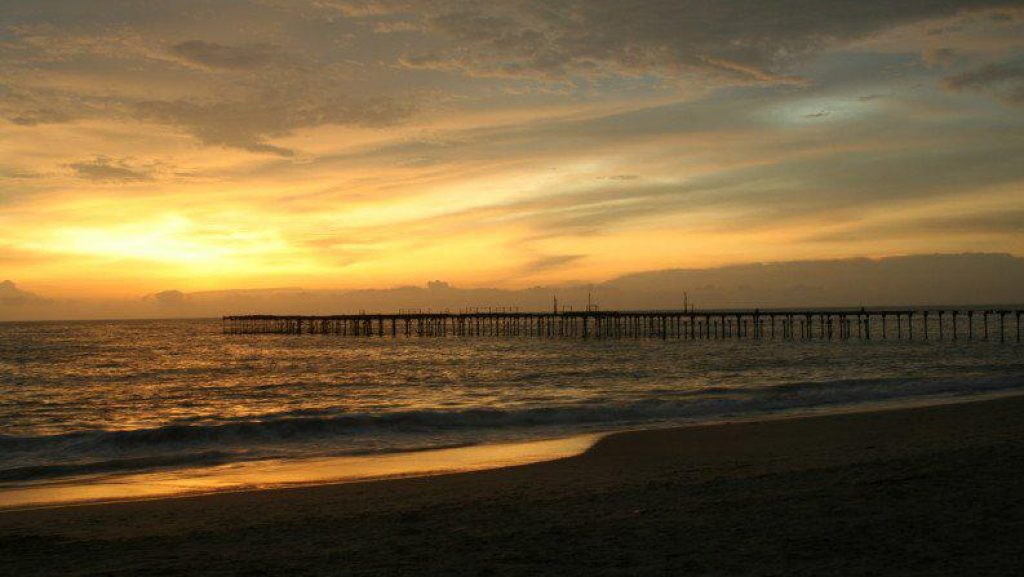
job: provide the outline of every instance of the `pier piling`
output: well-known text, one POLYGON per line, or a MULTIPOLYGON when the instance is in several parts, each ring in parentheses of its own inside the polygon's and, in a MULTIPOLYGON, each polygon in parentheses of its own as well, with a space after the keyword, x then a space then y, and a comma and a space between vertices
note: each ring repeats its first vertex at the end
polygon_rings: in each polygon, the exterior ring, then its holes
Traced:
POLYGON ((585 339, 646 338, 693 340, 753 340, 826 341, 871 340, 873 330, 880 331, 882 340, 915 341, 915 322, 920 322, 920 336, 926 342, 934 335, 939 342, 945 340, 948 327, 953 341, 958 339, 958 316, 967 317, 966 338, 973 341, 975 316, 981 316, 982 341, 990 341, 989 316, 998 324, 998 342, 1022 342, 1021 321, 1024 310, 958 309, 872 310, 862 309, 791 310, 665 311, 601 311, 509 312, 402 312, 395 314, 366 314, 315 316, 238 315, 222 317, 222 331, 226 334, 313 334, 381 338, 420 337, 568 337, 585 339), (889 327, 891 317, 895 317, 895 326, 889 327))

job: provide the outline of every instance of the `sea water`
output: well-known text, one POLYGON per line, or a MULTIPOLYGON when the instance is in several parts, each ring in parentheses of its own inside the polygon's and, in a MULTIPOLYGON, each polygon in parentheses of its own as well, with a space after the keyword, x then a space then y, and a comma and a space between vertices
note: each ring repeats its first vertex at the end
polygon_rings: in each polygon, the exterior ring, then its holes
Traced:
POLYGON ((549 439, 595 432, 807 412, 824 412, 1024 390, 1024 347, 1016 342, 999 343, 995 339, 951 342, 878 340, 841 342, 764 340, 598 340, 531 338, 361 338, 303 335, 223 335, 218 320, 0 323, 0 490, 159 471, 358 455, 365 458, 432 449, 549 439))

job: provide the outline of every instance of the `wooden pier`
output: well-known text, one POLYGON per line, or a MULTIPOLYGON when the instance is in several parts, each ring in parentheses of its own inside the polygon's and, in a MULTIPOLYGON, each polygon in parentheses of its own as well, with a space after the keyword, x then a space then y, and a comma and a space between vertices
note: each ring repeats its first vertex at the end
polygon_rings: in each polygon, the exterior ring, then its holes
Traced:
POLYGON ((1021 342, 1022 309, 963 309, 936 308, 910 310, 872 309, 665 311, 458 312, 403 312, 395 314, 373 314, 314 316, 285 316, 263 315, 226 316, 222 320, 224 334, 313 334, 358 337, 498 337, 649 338, 696 340, 765 339, 842 341, 849 340, 912 340, 1021 342))

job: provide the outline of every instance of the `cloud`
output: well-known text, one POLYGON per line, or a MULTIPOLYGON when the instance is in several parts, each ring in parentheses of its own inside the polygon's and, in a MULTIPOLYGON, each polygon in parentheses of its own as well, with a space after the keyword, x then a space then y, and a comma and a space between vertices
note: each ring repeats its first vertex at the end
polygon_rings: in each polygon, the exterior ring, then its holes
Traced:
POLYGON ((1024 209, 1010 209, 1002 211, 963 215, 933 216, 902 220, 894 222, 873 223, 838 232, 831 232, 815 235, 807 239, 812 242, 839 243, 854 241, 885 239, 889 240, 922 237, 933 237, 937 235, 959 235, 966 236, 989 235, 1024 235, 1024 209))
POLYGON ((151 296, 161 307, 179 307, 186 303, 188 295, 178 290, 166 290, 157 293, 151 296))
POLYGON ((12 40, 2 47, 35 63, 66 63, 86 57, 99 57, 117 60, 123 60, 145 56, 147 52, 146 39, 129 25, 123 24, 110 24, 94 29, 84 29, 78 24, 59 26, 50 21, 33 23, 15 24, 5 28, 12 40))
MULTIPOLYGON (((362 18, 388 16, 415 8, 422 3, 415 0, 313 0, 311 3, 314 8, 329 12, 337 12, 348 18, 362 18)), ((283 0, 288 3, 294 0, 283 0)))
POLYGON ((285 136, 298 129, 332 124, 369 127, 386 127, 404 120, 413 114, 416 105, 410 100, 383 97, 358 100, 341 95, 290 95, 268 94, 263 97, 234 101, 198 101, 188 100, 139 102, 135 107, 136 116, 143 120, 177 127, 193 135, 204 143, 290 157, 294 151, 268 143, 268 138, 285 136))
POLYGON ((967 90, 975 90, 991 92, 997 95, 1006 102, 1012 104, 1024 104, 1024 56, 1013 59, 990 63, 944 79, 943 83, 946 88, 954 91, 967 90))
POLYGON ((818 118, 822 118, 830 116, 832 112, 831 110, 820 110, 820 111, 813 113, 803 115, 803 118, 812 119, 818 118))
POLYGON ((22 180, 43 178, 47 175, 36 171, 0 167, 0 179, 17 179, 22 180))
POLYGON ((418 24, 405 20, 398 20, 396 21, 379 22, 374 25, 373 31, 380 34, 405 33, 418 32, 423 30, 418 24))
POLYGON ((693 72, 734 80, 759 83, 791 83, 799 81, 785 73, 790 63, 830 45, 861 38, 883 30, 919 21, 951 16, 962 10, 1016 5, 1011 0, 920 0, 916 2, 784 0, 779 1, 743 0, 724 3, 707 0, 641 0, 633 3, 616 0, 570 0, 562 2, 426 2, 426 22, 430 29, 452 40, 449 46, 408 54, 403 62, 410 67, 461 71, 472 75, 560 80, 575 76, 584 77, 605 76, 612 73, 628 76, 655 74, 670 76, 693 72))
POLYGON ((738 307, 851 306, 886 306, 1014 303, 1020 300, 1019 288, 1024 281, 1024 258, 995 253, 923 254, 877 259, 805 260, 733 265, 724 267, 653 270, 620 276, 603 283, 536 286, 527 289, 463 288, 436 280, 427 287, 406 287, 355 290, 306 290, 299 288, 256 290, 228 290, 188 293, 170 291, 141 299, 77 300, 44 299, 19 289, 8 281, 0 283, 0 319, 29 319, 215 317, 228 314, 340 314, 367 311, 392 312, 413 307, 436 310, 511 306, 526 311, 550 311, 554 295, 560 304, 582 311, 591 295, 604 309, 680 309, 684 290, 699 309, 738 307))
POLYGON ((33 87, 29 88, 0 83, 0 116, 17 126, 28 127, 69 122, 95 112, 101 105, 100 101, 67 90, 33 87))
POLYGON ((25 291, 18 288, 11 280, 6 280, 0 283, 0 305, 14 307, 35 304, 42 304, 47 302, 45 299, 31 292, 25 291))
POLYGON ((1013 284, 1024 282, 1024 258, 999 253, 965 253, 961 254, 922 254, 874 259, 863 258, 793 261, 735 265, 704 269, 674 269, 628 274, 598 286, 616 289, 626 296, 627 305, 635 307, 657 305, 681 309, 681 291, 688 290, 691 302, 696 301, 699 308, 732 307, 847 306, 858 304, 866 306, 1013 303, 1020 299, 1013 284))
POLYGON ((341 125, 377 128, 389 127, 407 120, 416 113, 424 95, 352 97, 340 91, 346 86, 329 74, 318 78, 314 72, 293 69, 260 79, 255 83, 229 92, 240 96, 195 97, 171 100, 134 98, 105 94, 95 96, 54 89, 16 89, 0 85, 0 115, 14 124, 28 127, 95 118, 142 121, 170 126, 191 134, 204 144, 286 156, 292 155, 293 151, 268 143, 269 138, 286 136, 299 129, 330 125, 341 125))
POLYGON ((535 259, 525 264, 521 269, 527 273, 536 273, 554 269, 559 269, 586 257, 586 255, 578 254, 565 254, 563 255, 557 255, 547 256, 535 259))
POLYGON ((76 162, 68 165, 79 177, 95 181, 116 182, 126 183, 130 182, 147 181, 152 179, 152 174, 146 170, 131 167, 127 159, 116 160, 101 156, 89 161, 76 162))
MULTIPOLYGON (((569 278, 597 279, 640 266, 719 262, 792 254, 850 254, 850 246, 798 243, 815 218, 832 229, 879 212, 915 214, 1013 192, 1023 180, 1020 117, 985 94, 1012 96, 1016 81, 1005 67, 984 68, 1015 54, 1014 26, 989 23, 990 12, 958 12, 1001 2, 917 0, 907 2, 612 0, 405 1, 263 0, 124 3, 116 10, 96 9, 98 0, 83 0, 71 11, 49 0, 12 4, 12 20, 48 22, 16 37, 0 33, 0 141, 11 142, 0 200, 6 208, 0 244, 47 248, 47 264, 15 273, 26 281, 87 282, 88 268, 65 266, 66 231, 83 224, 112 232, 102 251, 118 252, 121 229, 148 230, 154 214, 174 213, 191 224, 167 230, 166 247, 132 259, 153 264, 143 275, 135 265, 118 265, 140 293, 158 290, 153 281, 208 287, 260 271, 260 282, 344 282, 354 286, 430 278, 423 268, 451 253, 454 282, 544 282, 569 278), (467 274, 480 244, 505 257, 467 274), (926 37, 928 28, 966 22, 959 32, 926 37), (302 241, 322 232, 333 238, 302 241)), ((942 229, 870 249, 873 255, 923 249, 926 238, 942 249, 1020 250, 1019 243, 980 228, 949 241, 942 229)))
MULTIPOLYGON (((259 1, 212 5, 188 2, 126 7, 123 12, 96 10, 64 20, 40 17, 57 9, 49 5, 12 11, 13 42, 0 45, 8 84, 0 89, 0 113, 13 124, 34 126, 95 118, 143 121, 171 126, 195 136, 201 143, 285 156, 295 153, 271 141, 300 129, 329 125, 385 127, 406 121, 417 109, 415 89, 430 90, 439 79, 394 67, 401 62, 409 68, 449 70, 465 75, 566 81, 617 76, 649 83, 651 75, 691 81, 694 74, 741 83, 792 83, 791 64, 821 49, 910 22, 954 15, 962 10, 1015 4, 1008 0, 921 0, 914 2, 820 2, 805 0, 714 2, 710 0, 642 0, 628 4, 614 0, 568 0, 564 2, 427 0, 317 0, 313 2, 259 1), (224 30, 212 36, 194 22, 196 12, 239 22, 246 35, 224 30), (310 15, 332 15, 323 23, 310 15), (410 32, 391 41, 394 31, 410 32)), ((443 89, 453 91, 456 83, 446 82, 443 89)))
POLYGON ((946 47, 942 48, 926 49, 923 54, 924 61, 930 66, 935 66, 948 67, 952 66, 955 61, 957 56, 957 51, 951 48, 946 47))
POLYGON ((237 45, 228 45, 198 40, 191 40, 175 44, 170 48, 170 52, 188 62, 213 69, 240 70, 248 71, 262 68, 283 58, 279 48, 273 45, 260 43, 237 45))
POLYGON ((956 143, 942 149, 896 151, 888 149, 803 155, 749 166, 740 165, 678 182, 624 182, 587 188, 557 195, 546 195, 469 211, 461 217, 472 220, 492 217, 525 222, 536 232, 536 238, 603 234, 629 223, 670 214, 685 216, 713 212, 719 215, 712 219, 679 221, 678 227, 694 226, 729 231, 741 224, 781 226, 814 214, 825 214, 910 201, 933 202, 942 197, 968 196, 980 187, 1004 185, 1024 180, 1024 169, 1016 159, 1024 150, 1007 149, 997 138, 988 145, 956 143), (732 216, 722 219, 723 210, 732 216))
MULTIPOLYGON (((543 188, 526 187, 514 196, 460 210, 453 204, 448 227, 479 227, 483 222, 527 228, 528 238, 575 237, 607 234, 646 221, 679 215, 678 228, 708 230, 791 225, 818 214, 825 218, 888 206, 925 206, 955 197, 967 198, 988 188, 1024 181, 1024 167, 1017 160, 1024 149, 1014 136, 1020 127, 1008 118, 1002 128, 971 129, 959 115, 922 117, 901 102, 902 97, 868 98, 862 105, 855 94, 873 95, 857 86, 828 117, 804 120, 803 109, 814 114, 822 108, 793 106, 804 101, 779 88, 772 99, 761 90, 743 90, 742 94, 591 116, 547 119, 533 123, 449 133, 435 140, 398 141, 340 155, 287 169, 298 178, 301 171, 394 166, 411 157, 430 157, 443 171, 456 172, 491 159, 510 159, 531 172, 537 165, 571 167, 578 158, 592 162, 600 172, 583 172, 591 178, 545 174, 543 188), (644 178, 611 178, 620 169, 640 172, 644 178), (776 124, 776 110, 788 113, 785 124, 776 124), (605 158, 615 158, 615 164, 604 166, 605 158), (860 113, 847 116, 846 107, 860 113)), ((308 205, 318 211, 323 196, 308 205)), ((999 116, 1008 111, 991 106, 999 116)), ((386 190, 402 193, 402 185, 386 190)))
POLYGON ((45 108, 24 109, 15 114, 8 117, 8 120, 14 124, 21 126, 34 126, 44 124, 62 123, 75 119, 72 114, 52 108, 45 108))
MULTIPOLYGON (((12 6, 0 46, 0 116, 15 125, 29 127, 94 120, 130 123, 147 122, 169 126, 192 135, 205 144, 287 156, 294 152, 268 141, 291 134, 294 130, 334 124, 365 127, 386 127, 407 119, 415 110, 415 101, 400 89, 365 86, 368 81, 358 62, 344 51, 349 33, 338 29, 354 27, 344 19, 326 28, 303 15, 300 2, 214 2, 186 0, 155 5, 130 3, 113 12, 83 0, 81 10, 69 11, 45 0, 12 6), (243 32, 200 23, 201 18, 231 21, 243 32)), ((366 5, 365 13, 379 12, 366 5)))

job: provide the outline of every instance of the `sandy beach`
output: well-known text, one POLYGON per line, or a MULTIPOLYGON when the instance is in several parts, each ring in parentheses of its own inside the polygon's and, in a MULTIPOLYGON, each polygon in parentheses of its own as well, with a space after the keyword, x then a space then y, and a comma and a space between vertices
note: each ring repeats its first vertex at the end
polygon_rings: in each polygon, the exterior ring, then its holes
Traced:
POLYGON ((624 433, 607 436, 583 455, 543 463, 451 475, 0 513, 0 575, 682 575, 1020 575, 1024 564, 1024 396, 923 408, 624 433))

